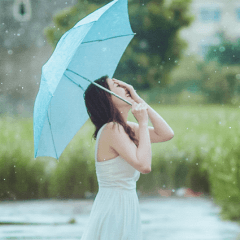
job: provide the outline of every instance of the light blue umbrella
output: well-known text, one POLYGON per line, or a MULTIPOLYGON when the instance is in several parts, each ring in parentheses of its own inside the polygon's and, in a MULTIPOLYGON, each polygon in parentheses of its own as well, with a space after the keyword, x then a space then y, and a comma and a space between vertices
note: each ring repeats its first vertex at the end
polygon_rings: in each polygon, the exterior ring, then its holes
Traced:
MULTIPOLYGON (((64 34, 59 41, 52 55, 42 69, 41 83, 34 107, 34 151, 35 157, 42 156, 49 156, 58 159, 70 141, 89 117, 85 105, 83 95, 85 90, 91 82, 107 74, 111 79, 119 61, 127 46, 134 36, 129 21, 127 6, 127 0, 115 0, 92 13, 80 21, 71 29, 64 34)), ((113 94, 112 92, 93 82, 96 85, 113 94)))

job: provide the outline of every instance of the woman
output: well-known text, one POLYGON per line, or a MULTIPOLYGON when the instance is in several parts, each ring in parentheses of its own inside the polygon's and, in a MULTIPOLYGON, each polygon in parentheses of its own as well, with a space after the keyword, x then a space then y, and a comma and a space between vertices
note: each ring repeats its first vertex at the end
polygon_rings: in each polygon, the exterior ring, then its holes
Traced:
POLYGON ((84 240, 142 240, 142 232, 138 197, 136 191, 136 181, 140 178, 140 173, 145 174, 151 172, 151 143, 161 142, 169 140, 174 136, 173 131, 157 112, 156 112, 139 97, 132 86, 116 79, 106 76, 94 81, 132 103, 132 106, 92 84, 85 90, 85 102, 89 116, 96 128, 93 136, 96 140, 95 155, 95 164, 99 190, 93 204, 87 226, 81 239, 84 240), (138 124, 127 121, 128 114, 131 107, 138 124), (148 127, 148 117, 149 117, 154 127, 148 127))

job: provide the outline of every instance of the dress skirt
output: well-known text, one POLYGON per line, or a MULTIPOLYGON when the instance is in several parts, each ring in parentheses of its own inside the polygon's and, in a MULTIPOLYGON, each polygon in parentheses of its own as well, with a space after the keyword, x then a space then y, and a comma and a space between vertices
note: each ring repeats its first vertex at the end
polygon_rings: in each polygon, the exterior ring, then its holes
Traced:
POLYGON ((108 187, 101 187, 99 191, 95 198, 90 215, 87 226, 81 240, 142 240, 142 235, 141 222, 140 215, 139 202, 137 194, 135 190, 116 189, 108 187))

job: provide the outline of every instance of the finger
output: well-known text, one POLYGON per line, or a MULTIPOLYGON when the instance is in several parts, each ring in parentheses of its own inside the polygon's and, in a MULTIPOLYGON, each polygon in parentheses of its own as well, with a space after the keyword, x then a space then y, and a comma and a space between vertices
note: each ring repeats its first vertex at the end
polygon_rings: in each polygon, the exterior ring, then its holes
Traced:
POLYGON ((118 80, 114 78, 112 79, 115 83, 116 82, 121 86, 123 86, 127 88, 127 87, 132 86, 120 80, 118 80))
POLYGON ((147 107, 149 106, 145 103, 143 103, 144 110, 145 109, 149 108, 147 107))
POLYGON ((136 112, 137 111, 139 110, 139 106, 138 104, 135 108, 136 112))
POLYGON ((137 105, 138 104, 134 101, 132 104, 132 110, 135 110, 137 105))
POLYGON ((140 111, 138 110, 141 110, 141 104, 137 104, 136 109, 136 110, 140 111))

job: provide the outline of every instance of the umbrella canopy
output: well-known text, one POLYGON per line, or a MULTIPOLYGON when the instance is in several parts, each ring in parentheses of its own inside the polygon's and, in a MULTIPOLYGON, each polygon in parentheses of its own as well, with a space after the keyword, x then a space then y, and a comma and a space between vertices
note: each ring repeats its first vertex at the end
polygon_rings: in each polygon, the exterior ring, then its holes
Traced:
POLYGON ((91 82, 107 74, 111 79, 119 61, 127 46, 134 36, 129 21, 127 6, 127 0, 115 0, 92 13, 80 21, 71 29, 64 34, 59 41, 51 57, 42 68, 41 83, 34 107, 34 151, 35 157, 42 156, 49 156, 58 159, 67 145, 89 117, 85 105, 83 95, 85 90, 91 82))

